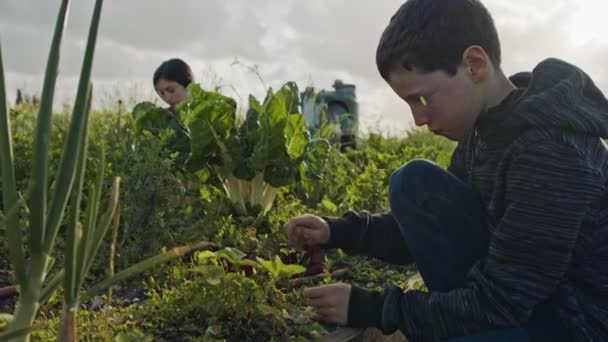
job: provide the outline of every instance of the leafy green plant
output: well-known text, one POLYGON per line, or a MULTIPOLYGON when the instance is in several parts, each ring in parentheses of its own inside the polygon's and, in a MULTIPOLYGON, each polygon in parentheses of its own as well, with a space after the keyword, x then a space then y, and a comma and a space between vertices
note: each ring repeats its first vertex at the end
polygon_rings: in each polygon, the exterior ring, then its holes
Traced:
POLYGON ((150 136, 141 135, 132 149, 110 157, 116 173, 120 171, 122 182, 122 208, 121 227, 118 238, 118 252, 120 256, 117 261, 118 267, 125 267, 136 260, 154 255, 164 246, 186 243, 200 239, 200 236, 192 236, 186 241, 179 236, 180 230, 184 230, 194 223, 191 219, 196 217, 195 213, 190 214, 186 212, 186 208, 198 200, 198 193, 190 194, 183 181, 184 177, 174 171, 172 167, 172 159, 162 153, 165 140, 150 136))
MULTIPOLYGON (((136 309, 141 315, 141 327, 144 332, 166 340, 199 340, 210 341, 214 340, 243 341, 290 341, 305 337, 309 340, 311 332, 316 331, 320 334, 325 330, 309 318, 294 303, 301 300, 297 291, 285 292, 276 286, 277 277, 269 276, 269 272, 256 272, 248 274, 235 265, 252 266, 256 269, 265 270, 264 266, 253 260, 246 259, 245 253, 233 248, 226 248, 216 251, 206 251, 196 252, 193 256, 193 263, 185 273, 170 273, 179 280, 173 286, 150 284, 149 299, 136 309), (232 268, 225 267, 228 260, 232 268)), ((268 267, 281 278, 297 272, 285 272, 285 268, 274 265, 268 267)))
POLYGON ((388 204, 387 185, 389 176, 386 170, 379 169, 373 161, 369 161, 365 168, 353 179, 352 183, 347 185, 342 204, 342 210, 356 210, 359 208, 364 208, 373 212, 382 212, 388 210, 388 204))
POLYGON ((306 268, 300 265, 292 264, 284 264, 278 255, 272 260, 265 260, 258 257, 257 260, 267 272, 271 275, 271 279, 276 280, 289 278, 295 275, 300 274, 306 271, 306 268))
MULTIPOLYGON (((53 100, 59 61, 59 52, 68 10, 68 1, 64 0, 61 4, 50 49, 34 140, 31 185, 27 203, 29 215, 28 245, 30 260, 26 260, 18 216, 25 204, 19 200, 15 178, 9 114, 7 107, 1 53, 0 58, 0 136, 3 205, 7 218, 7 235, 9 242, 9 251, 20 293, 13 320, 8 329, 7 334, 30 329, 40 306, 40 301, 51 288, 58 285, 60 277, 53 279, 45 286, 47 275, 52 262, 50 255, 70 196, 78 174, 82 173, 82 168, 86 154, 86 142, 92 90, 90 83, 91 70, 101 9, 102 1, 96 2, 88 40, 71 123, 55 181, 50 202, 48 202, 48 154, 53 100)), ((71 281, 77 278, 76 259, 70 259, 65 261, 68 276, 71 281)), ((77 222, 78 214, 72 210, 68 221, 77 222)), ((81 183, 74 192, 73 196, 79 198, 82 188, 81 183)), ((27 332, 14 340, 29 340, 29 332, 27 332)), ((68 247, 68 253, 76 251, 77 246, 73 244, 68 247)), ((88 249, 86 257, 92 257, 92 249, 88 249)), ((83 260, 79 260, 80 264, 87 265, 83 260)), ((72 240, 77 241, 73 231, 72 240)), ((72 225, 74 231, 77 225, 72 225)))
MULTIPOLYGON (((77 313, 77 329, 80 340, 87 341, 116 341, 121 338, 138 337, 137 341, 147 341, 154 340, 140 331, 137 326, 136 311, 137 307, 116 307, 110 312, 103 310, 92 310, 80 309, 77 313)), ((37 321, 37 329, 32 332, 32 340, 43 342, 56 342, 60 324, 60 317, 51 314, 46 319, 37 321)))
POLYGON ((302 115, 298 114, 298 92, 295 83, 289 81, 275 93, 269 89, 263 104, 250 95, 249 106, 245 119, 239 126, 234 118, 236 107, 233 100, 219 94, 206 92, 195 85, 190 86, 190 99, 180 109, 185 111, 186 123, 191 130, 198 133, 192 137, 192 162, 215 170, 222 180, 223 186, 239 214, 244 215, 254 209, 265 213, 269 210, 276 196, 278 188, 294 183, 300 176, 300 165, 308 166, 307 170, 313 172, 316 165, 320 163, 324 147, 328 147, 327 142, 323 140, 311 140, 302 115))
POLYGON ((150 102, 143 102, 136 105, 133 109, 133 117, 135 121, 134 126, 136 134, 141 134, 145 131, 149 132, 157 136, 166 131, 170 132, 169 136, 165 143, 165 148, 171 152, 175 152, 179 155, 176 159, 178 166, 183 166, 189 155, 190 151, 190 146, 191 140, 189 131, 180 121, 177 117, 167 110, 156 106, 150 102))
MULTIPOLYGON (((269 89, 264 102, 260 102, 252 96, 249 97, 249 108, 243 121, 239 122, 236 117, 236 101, 217 92, 203 90, 199 85, 194 83, 188 86, 189 98, 178 106, 178 111, 184 119, 185 125, 191 133, 190 142, 190 158, 187 163, 189 170, 202 170, 206 173, 214 173, 220 180, 238 215, 257 213, 266 214, 276 197, 278 188, 292 184, 303 177, 312 177, 317 176, 327 156, 329 145, 326 139, 312 139, 305 125, 303 116, 298 113, 299 97, 297 86, 292 82, 288 82, 275 93, 269 89)), ((154 132, 166 127, 163 110, 148 103, 140 103, 133 112, 141 128, 154 132)))
POLYGON ((225 272, 238 272, 243 271, 248 275, 257 273, 255 270, 261 266, 253 260, 246 259, 246 254, 235 248, 227 247, 216 252, 206 251, 200 252, 195 254, 195 259, 200 266, 195 267, 192 271, 204 274, 208 277, 208 281, 217 282, 219 278, 223 277, 225 272))

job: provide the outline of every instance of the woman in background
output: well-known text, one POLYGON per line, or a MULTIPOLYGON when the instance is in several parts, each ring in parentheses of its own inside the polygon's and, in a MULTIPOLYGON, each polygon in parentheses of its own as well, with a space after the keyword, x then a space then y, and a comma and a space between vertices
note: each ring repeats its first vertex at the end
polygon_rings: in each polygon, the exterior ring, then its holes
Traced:
POLYGON ((182 60, 177 58, 173 58, 163 62, 157 69, 153 76, 153 83, 157 93, 169 106, 168 110, 175 115, 176 113, 176 105, 181 102, 187 99, 188 96, 186 88, 194 79, 192 71, 189 65, 182 60))
POLYGON ((153 77, 153 83, 157 94, 170 106, 166 109, 173 115, 168 126, 176 132, 167 142, 170 150, 179 152, 179 156, 175 160, 176 164, 183 166, 189 157, 190 153, 190 136, 189 131, 186 126, 182 123, 181 119, 177 114, 176 105, 188 98, 187 86, 194 81, 193 74, 189 65, 182 60, 177 58, 173 58, 165 61, 155 70, 153 77))

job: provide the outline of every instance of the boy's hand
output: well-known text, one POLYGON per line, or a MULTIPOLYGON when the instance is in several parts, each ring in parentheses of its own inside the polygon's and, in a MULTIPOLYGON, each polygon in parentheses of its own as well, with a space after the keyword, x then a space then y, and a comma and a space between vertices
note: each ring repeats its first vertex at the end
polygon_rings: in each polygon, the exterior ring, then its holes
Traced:
POLYGON ((320 320, 340 325, 346 325, 348 318, 348 308, 351 290, 351 284, 337 283, 311 288, 306 288, 303 293, 304 295, 305 304, 312 307, 320 320))
POLYGON ((325 220, 318 216, 306 214, 292 219, 286 224, 285 228, 288 242, 296 247, 303 249, 307 249, 328 243, 330 239, 330 230, 329 225, 325 220))

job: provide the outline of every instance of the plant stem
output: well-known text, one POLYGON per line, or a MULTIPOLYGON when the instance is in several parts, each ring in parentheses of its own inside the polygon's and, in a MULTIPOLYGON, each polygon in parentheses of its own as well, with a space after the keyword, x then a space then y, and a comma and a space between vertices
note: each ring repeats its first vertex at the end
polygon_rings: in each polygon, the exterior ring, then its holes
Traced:
POLYGON ((4 78, 4 71, 1 47, 0 48, 0 173, 2 185, 2 196, 3 204, 6 217, 6 236, 8 243, 9 255, 14 269, 17 282, 20 286, 24 286, 27 282, 26 277, 25 258, 22 243, 22 236, 19 224, 18 212, 20 204, 16 186, 14 164, 14 160, 12 143, 10 118, 7 100, 6 99, 6 90, 4 78), (15 210, 11 210, 14 206, 15 210))
MULTIPOLYGON (((121 210, 119 205, 114 216, 113 228, 112 237, 112 241, 110 246, 109 269, 109 278, 113 277, 115 272, 114 268, 116 249, 117 238, 118 234, 118 230, 120 222, 120 216, 121 210)), ((112 285, 108 289, 107 302, 107 306, 111 306, 112 294, 112 285)))
MULTIPOLYGON (((28 282, 26 287, 20 289, 20 293, 19 300, 16 307, 13 321, 9 326, 8 332, 12 332, 24 329, 28 329, 32 326, 40 306, 40 297, 43 281, 45 278, 49 259, 47 254, 41 254, 32 256, 28 282)), ((14 339, 13 341, 29 341, 29 334, 14 339)))
POLYGON ((278 193, 278 189, 267 183, 266 183, 265 187, 262 201, 263 205, 263 213, 266 214, 271 208, 275 200, 278 193))
MULTIPOLYGON (((36 315, 40 306, 38 299, 39 295, 28 289, 20 295, 15 311, 13 320, 9 326, 7 333, 28 329, 32 326, 36 315)), ((27 333, 9 340, 8 342, 30 342, 30 334, 27 333)))
POLYGON ((62 318, 59 331, 57 337, 57 342, 74 342, 78 340, 77 335, 77 304, 72 306, 64 306, 62 318))

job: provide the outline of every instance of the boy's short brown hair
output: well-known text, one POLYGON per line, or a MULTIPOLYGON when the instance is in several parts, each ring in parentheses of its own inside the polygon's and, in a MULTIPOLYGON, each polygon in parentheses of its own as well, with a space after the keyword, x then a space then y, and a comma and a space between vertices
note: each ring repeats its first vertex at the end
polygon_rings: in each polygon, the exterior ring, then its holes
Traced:
POLYGON ((479 0, 407 0, 393 16, 382 35, 377 49, 376 62, 380 73, 384 79, 388 79, 390 73, 398 66, 411 70, 415 69, 427 72, 442 70, 451 75, 455 74, 462 60, 462 55, 467 48, 474 45, 482 47, 488 55, 496 68, 500 67, 501 59, 501 51, 499 39, 494 22, 489 12, 479 0))

